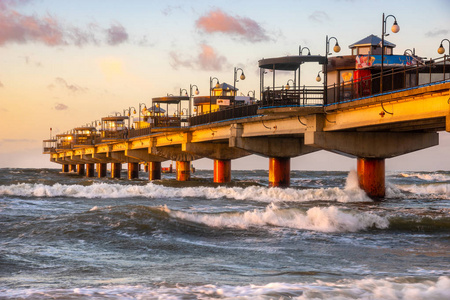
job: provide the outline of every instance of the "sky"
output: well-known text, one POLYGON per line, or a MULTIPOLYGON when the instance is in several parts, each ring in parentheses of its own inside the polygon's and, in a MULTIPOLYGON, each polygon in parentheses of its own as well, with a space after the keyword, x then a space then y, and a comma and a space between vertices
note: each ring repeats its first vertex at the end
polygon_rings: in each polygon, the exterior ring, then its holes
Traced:
MULTIPOLYGON (((233 83, 233 67, 242 68, 247 78, 236 83, 240 92, 246 95, 250 91, 259 92, 259 76, 258 59, 298 54, 299 46, 308 47, 313 55, 324 55, 326 35, 337 38, 342 48, 340 55, 350 55, 349 45, 371 34, 381 36, 383 13, 396 16, 401 31, 396 34, 392 33, 385 39, 397 45, 394 54, 402 54, 405 49, 415 49, 416 54, 429 58, 438 56, 437 49, 441 40, 450 37, 450 0, 408 1, 326 0, 318 1, 286 0, 281 2, 260 0, 256 1, 116 0, 0 0, 0 168, 59 168, 59 164, 49 163, 49 155, 42 154, 42 140, 50 138, 50 127, 55 135, 143 103, 149 106, 152 98, 179 93, 180 89, 189 89, 190 84, 197 85, 201 95, 209 95, 209 77, 216 77, 222 82, 233 83)), ((440 145, 387 160, 386 170, 450 170, 450 133, 440 133, 440 145)), ((318 170, 348 170, 356 168, 356 160, 324 151, 314 153, 291 159, 291 169, 318 170)), ((232 169, 268 169, 268 158, 252 156, 232 163, 232 169)), ((319 65, 302 67, 302 83, 314 86, 319 65)), ((212 169, 213 163, 208 158, 193 162, 197 168, 212 169)), ((387 28, 393 24, 393 18, 387 18, 387 28)), ((280 85, 289 78, 280 76, 280 85)), ((450 45, 444 44, 447 53, 450 45)))

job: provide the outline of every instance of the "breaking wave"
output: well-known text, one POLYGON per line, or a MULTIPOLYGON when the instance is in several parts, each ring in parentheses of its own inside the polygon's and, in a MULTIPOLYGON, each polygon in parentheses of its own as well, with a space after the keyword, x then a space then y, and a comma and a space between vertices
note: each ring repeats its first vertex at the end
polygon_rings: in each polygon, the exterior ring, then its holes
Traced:
POLYGON ((171 210, 166 207, 161 208, 172 217, 217 228, 228 228, 247 229, 252 227, 271 226, 298 229, 325 232, 353 232, 375 228, 384 229, 389 226, 389 222, 386 218, 367 212, 363 212, 345 211, 339 208, 333 206, 327 207, 314 207, 305 211, 295 208, 281 209, 277 205, 272 203, 263 210, 255 210, 243 212, 223 213, 217 214, 191 213, 171 210))
POLYGON ((124 299, 209 299, 213 298, 228 299, 328 299, 332 300, 355 299, 393 300, 402 299, 421 299, 434 300, 449 299, 450 279, 447 275, 435 278, 427 279, 400 277, 381 279, 370 278, 357 280, 347 279, 331 282, 322 281, 291 283, 275 282, 262 285, 254 284, 233 286, 212 284, 200 285, 189 285, 161 283, 149 286, 139 285, 106 285, 82 287, 70 289, 47 289, 43 290, 31 289, 0 290, 0 296, 5 299, 29 298, 36 299, 43 299, 47 298, 58 299, 93 298, 124 299))

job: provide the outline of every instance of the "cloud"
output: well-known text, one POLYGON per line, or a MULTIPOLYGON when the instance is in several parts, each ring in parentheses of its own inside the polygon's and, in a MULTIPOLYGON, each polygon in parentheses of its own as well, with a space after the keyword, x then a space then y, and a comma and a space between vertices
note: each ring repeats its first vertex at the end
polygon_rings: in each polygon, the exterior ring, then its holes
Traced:
POLYGON ((315 11, 307 18, 310 20, 314 22, 322 23, 326 21, 330 20, 330 19, 327 13, 323 11, 315 11))
POLYGON ((182 10, 182 9, 181 5, 171 6, 173 5, 169 5, 167 6, 161 11, 163 15, 167 16, 172 14, 173 12, 178 10, 182 10))
POLYGON ((128 34, 123 26, 117 23, 112 25, 111 26, 107 31, 107 41, 109 45, 117 45, 123 43, 127 41, 129 37, 128 34))
POLYGON ((64 111, 62 110, 67 110, 68 108, 68 106, 62 103, 56 103, 54 107, 55 110, 64 111))
POLYGON ((28 0, 0 0, 0 46, 10 43, 24 44, 34 42, 41 43, 48 46, 57 46, 74 45, 78 46, 91 45, 98 45, 103 41, 112 46, 118 45, 128 41, 129 37, 125 28, 117 22, 106 29, 94 23, 89 23, 83 27, 75 26, 61 22, 58 18, 49 14, 42 16, 22 14, 11 8, 32 1, 28 0))
POLYGON ((4 85, 0 80, 0 88, 3 88, 4 86, 4 85))
POLYGON ((42 67, 42 63, 41 62, 32 60, 33 59, 28 56, 24 56, 21 58, 24 58, 26 64, 29 65, 35 65, 37 67, 42 67))
POLYGON ((224 68, 228 68, 229 64, 226 57, 217 54, 215 50, 210 46, 205 44, 201 44, 201 51, 196 58, 186 59, 181 59, 177 53, 173 52, 169 54, 172 60, 171 65, 174 69, 178 69, 180 67, 193 68, 201 70, 214 71, 220 71, 224 68))
POLYGON ((66 89, 72 93, 86 92, 89 89, 85 88, 84 88, 74 84, 68 84, 63 78, 59 77, 58 76, 55 80, 55 84, 51 84, 47 87, 50 89, 57 87, 65 88, 66 89))
POLYGON ((442 29, 437 29, 435 30, 426 32, 425 34, 427 37, 431 37, 444 36, 448 35, 449 31, 450 30, 442 29))
POLYGON ((267 40, 271 40, 263 28, 255 21, 249 18, 241 17, 234 17, 224 13, 220 8, 207 13, 196 21, 196 27, 199 29, 211 34, 216 32, 240 37, 245 40, 252 42, 258 42, 267 40))

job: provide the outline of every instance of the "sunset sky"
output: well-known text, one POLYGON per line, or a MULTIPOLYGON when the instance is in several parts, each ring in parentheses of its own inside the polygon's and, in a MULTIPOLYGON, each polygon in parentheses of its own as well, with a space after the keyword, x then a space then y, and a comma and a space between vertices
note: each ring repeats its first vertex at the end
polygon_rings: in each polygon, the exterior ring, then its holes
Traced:
MULTIPOLYGON (((342 48, 341 55, 350 55, 349 45, 371 34, 381 36, 382 13, 395 15, 401 28, 399 33, 390 35, 385 39, 397 45, 393 53, 402 54, 404 50, 415 48, 416 54, 429 58, 438 56, 437 49, 441 40, 450 37, 450 0, 412 1, 253 1, 226 1, 60 0, 0 0, 0 167, 39 168, 60 166, 49 162, 49 155, 42 155, 42 140, 49 138, 51 127, 54 135, 102 118, 131 106, 138 107, 139 103, 151 104, 151 98, 178 93, 180 89, 189 89, 190 84, 198 85, 201 95, 208 95, 210 76, 217 77, 222 82, 233 83, 233 67, 241 67, 247 78, 236 85, 243 94, 255 90, 259 93, 259 78, 258 59, 298 54, 299 45, 308 47, 313 54, 325 55, 325 35, 337 37, 342 48)), ((388 160, 385 167, 389 170, 450 170, 450 133, 440 133, 440 146, 388 160)), ((322 151, 293 159, 291 169, 348 170, 356 167, 356 160, 322 151)), ((253 156, 233 165, 232 169, 268 169, 268 159, 253 156)), ((303 84, 314 84, 319 67, 315 65, 302 69, 303 84)), ((212 168, 212 161, 203 159, 195 163, 198 168, 212 168)), ((387 21, 389 29, 393 22, 392 18, 387 21)), ((444 43, 447 54, 449 45, 444 43)))

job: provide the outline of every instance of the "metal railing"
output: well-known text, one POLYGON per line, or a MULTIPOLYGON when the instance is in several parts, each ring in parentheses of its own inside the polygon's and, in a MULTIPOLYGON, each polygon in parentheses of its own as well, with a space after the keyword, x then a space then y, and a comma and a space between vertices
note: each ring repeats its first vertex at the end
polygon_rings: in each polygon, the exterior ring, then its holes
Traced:
POLYGON ((206 113, 191 117, 189 120, 190 126, 200 125, 203 124, 237 118, 247 117, 257 115, 257 111, 259 107, 259 104, 251 104, 247 105, 241 105, 228 108, 224 109, 217 110, 210 113, 206 113))
POLYGON ((269 88, 262 93, 261 107, 286 106, 302 106, 323 105, 323 96, 324 92, 323 87, 317 86, 305 86, 295 89, 285 89, 283 87, 272 89, 269 88))
POLYGON ((151 127, 147 127, 145 128, 135 129, 131 129, 129 132, 129 138, 137 137, 142 136, 149 135, 151 132, 151 127))
POLYGON ((375 74, 343 82, 340 84, 329 85, 327 91, 327 98, 326 105, 348 102, 357 99, 393 91, 398 91, 444 81, 450 79, 450 56, 446 56, 439 58, 430 60, 420 64, 412 65, 389 69, 383 72, 382 83, 382 91, 380 83, 380 74, 375 74))

